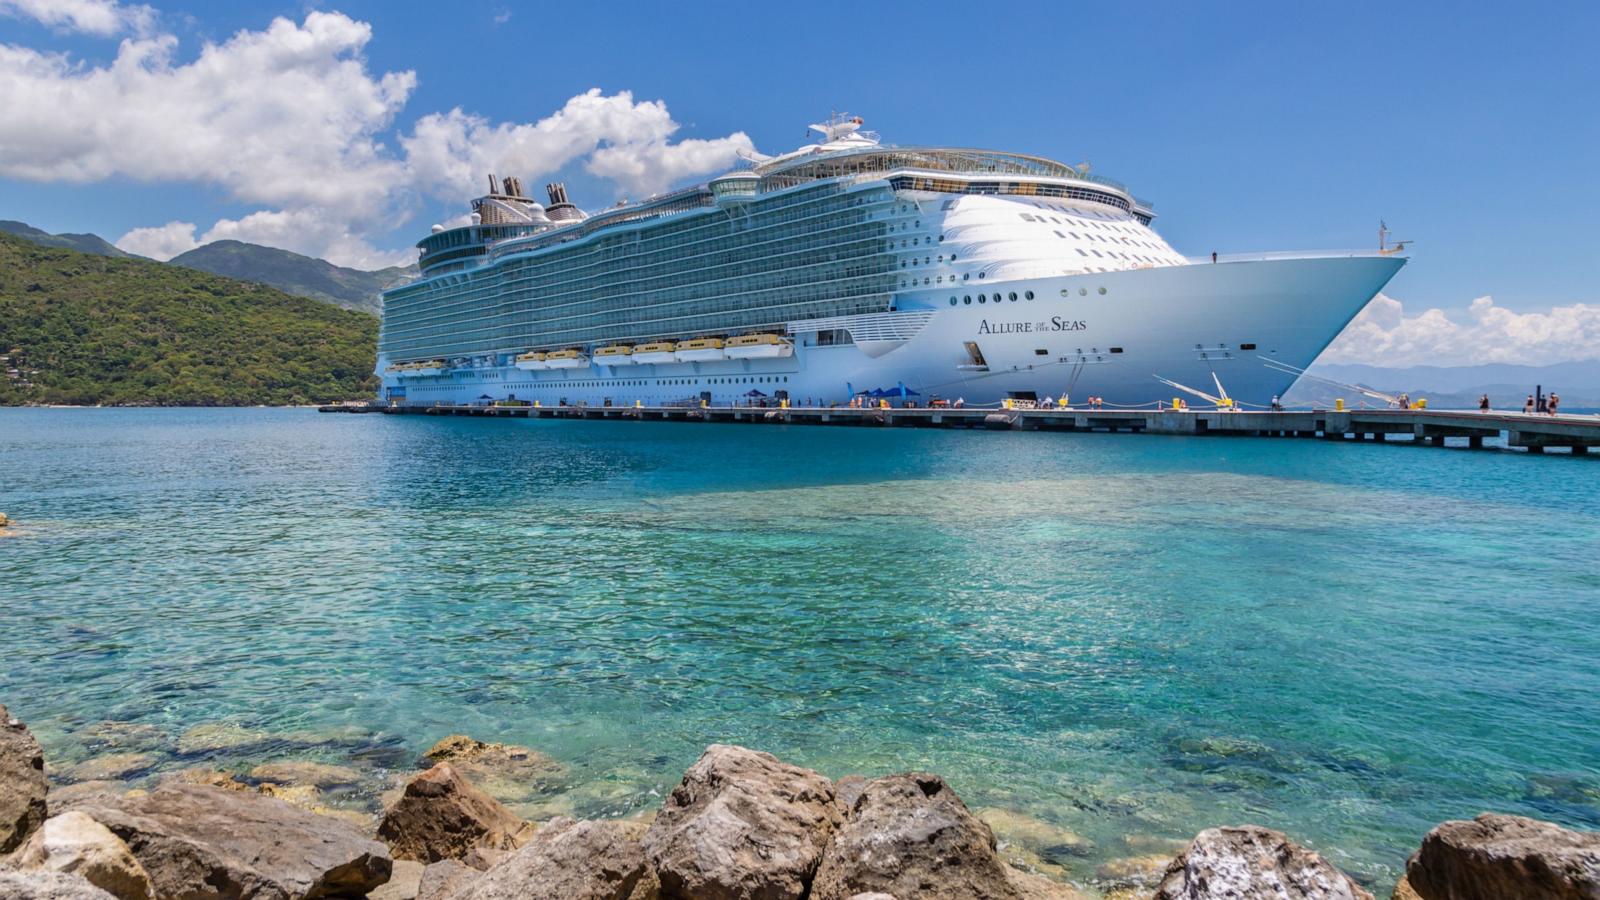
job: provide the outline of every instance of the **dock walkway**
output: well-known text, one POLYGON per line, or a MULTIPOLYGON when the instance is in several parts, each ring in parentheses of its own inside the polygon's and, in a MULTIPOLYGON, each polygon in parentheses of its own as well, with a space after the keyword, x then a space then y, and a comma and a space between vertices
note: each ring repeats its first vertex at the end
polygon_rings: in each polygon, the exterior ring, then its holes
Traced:
POLYGON ((637 406, 373 405, 340 404, 318 407, 323 412, 578 419, 940 428, 1319 438, 1333 440, 1382 441, 1398 434, 1425 445, 1485 447, 1485 440, 1504 439, 1504 446, 1538 453, 1557 448, 1581 455, 1600 447, 1600 416, 1570 415, 1529 415, 1520 413, 1437 410, 1286 410, 1282 411, 1047 409, 939 408, 886 408, 637 406))

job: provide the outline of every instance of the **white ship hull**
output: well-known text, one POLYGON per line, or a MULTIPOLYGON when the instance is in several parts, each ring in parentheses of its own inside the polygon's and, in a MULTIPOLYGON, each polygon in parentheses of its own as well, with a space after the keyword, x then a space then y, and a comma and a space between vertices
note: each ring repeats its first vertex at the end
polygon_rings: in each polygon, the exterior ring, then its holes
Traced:
POLYGON ((728 358, 726 352, 720 348, 704 348, 706 349, 683 350, 676 351, 674 355, 675 361, 690 363, 723 360, 728 358))
POLYGON ((656 351, 652 352, 635 353, 632 358, 635 363, 644 365, 667 364, 677 361, 674 351, 656 351))
POLYGON ((541 371, 549 368, 548 364, 543 361, 524 360, 515 363, 515 368, 524 371, 541 371))
POLYGON ((1265 359, 1307 367, 1400 268, 1404 260, 1380 255, 1265 259, 990 282, 983 293, 992 297, 1016 293, 1020 299, 949 304, 950 289, 904 292, 896 297, 897 312, 921 322, 904 340, 818 344, 803 322, 789 323, 794 343, 789 356, 760 359, 706 358, 698 354, 724 355, 722 350, 678 352, 681 362, 630 367, 624 375, 582 360, 556 360, 559 370, 527 372, 511 366, 469 369, 428 379, 384 380, 392 400, 412 404, 471 403, 486 395, 555 404, 696 403, 706 395, 713 404, 749 403, 752 390, 769 397, 785 392, 792 405, 846 403, 859 391, 904 389, 924 405, 934 396, 974 405, 999 404, 1009 397, 1070 397, 1076 404, 1098 395, 1108 404, 1132 406, 1172 400, 1174 393, 1158 376, 1207 390, 1215 376, 1241 404, 1265 405, 1288 391, 1296 376, 1263 365, 1265 359), (981 368, 967 347, 971 342, 982 355, 981 368))
POLYGON ((738 359, 772 359, 788 357, 793 355, 794 351, 793 344, 766 344, 728 348, 726 353, 729 358, 738 359))

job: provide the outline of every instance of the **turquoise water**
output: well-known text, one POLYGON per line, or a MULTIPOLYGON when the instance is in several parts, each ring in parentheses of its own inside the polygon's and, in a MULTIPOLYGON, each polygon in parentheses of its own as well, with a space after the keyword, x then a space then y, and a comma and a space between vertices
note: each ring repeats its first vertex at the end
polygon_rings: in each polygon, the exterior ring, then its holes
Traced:
POLYGON ((271 754, 310 753, 383 772, 452 731, 529 745, 568 763, 569 777, 530 807, 598 816, 651 808, 709 741, 754 745, 833 775, 920 769, 944 773, 972 807, 1007 807, 1078 833, 1085 841, 1053 860, 1084 882, 1105 862, 1217 824, 1252 821, 1287 830, 1375 885, 1391 879, 1431 824, 1492 808, 1600 828, 1600 467, 1585 459, 1284 440, 318 415, 306 410, 0 410, 0 507, 22 523, 0 542, 0 699, 38 730, 57 769, 96 753, 90 725, 104 719, 144 723, 171 735, 215 721, 290 737, 233 752, 164 752, 157 767, 244 766, 271 754))

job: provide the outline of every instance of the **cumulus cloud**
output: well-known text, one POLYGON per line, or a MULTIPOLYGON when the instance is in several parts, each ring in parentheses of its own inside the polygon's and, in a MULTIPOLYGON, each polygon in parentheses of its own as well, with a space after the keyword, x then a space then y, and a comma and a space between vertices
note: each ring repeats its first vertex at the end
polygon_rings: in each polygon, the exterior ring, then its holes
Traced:
POLYGON ((54 29, 104 36, 127 32, 143 35, 151 32, 155 19, 155 11, 147 5, 124 5, 114 0, 0 0, 0 15, 29 18, 54 29))
POLYGON ((1489 295, 1472 300, 1464 321, 1453 319, 1442 310, 1434 307, 1414 316, 1406 315, 1402 302, 1380 293, 1318 359, 1332 363, 1363 363, 1388 366, 1436 365, 1467 365, 1481 363, 1506 363, 1538 365, 1600 358, 1600 306, 1584 304, 1554 307, 1548 310, 1520 313, 1496 305, 1489 295))
POLYGON ((196 225, 189 222, 173 221, 160 226, 137 228, 129 231, 115 242, 118 248, 130 253, 162 261, 166 261, 199 245, 196 239, 196 225))
MULTIPOLYGON (((555 112, 532 123, 499 122, 459 109, 422 115, 406 134, 394 127, 418 81, 414 71, 372 73, 363 55, 373 28, 340 13, 313 11, 299 23, 279 17, 260 31, 243 30, 221 43, 206 43, 192 60, 179 59, 177 38, 168 33, 124 39, 111 63, 91 67, 66 55, 0 43, 0 95, 7 98, 5 115, 0 116, 0 178, 88 183, 114 178, 220 186, 231 199, 259 209, 243 216, 216 222, 198 241, 235 237, 320 256, 345 265, 382 265, 413 254, 378 250, 370 241, 408 218, 426 197, 460 203, 477 192, 485 172, 517 174, 531 181, 587 159, 589 170, 639 194, 659 191, 684 178, 728 167, 752 144, 742 132, 712 140, 671 141, 679 127, 660 101, 636 101, 626 90, 609 96, 596 89, 572 98, 555 112)), ((182 246, 182 222, 131 230, 122 240, 159 254, 182 246)), ((129 10, 109 0, 0 0, 2 8, 129 10)))

